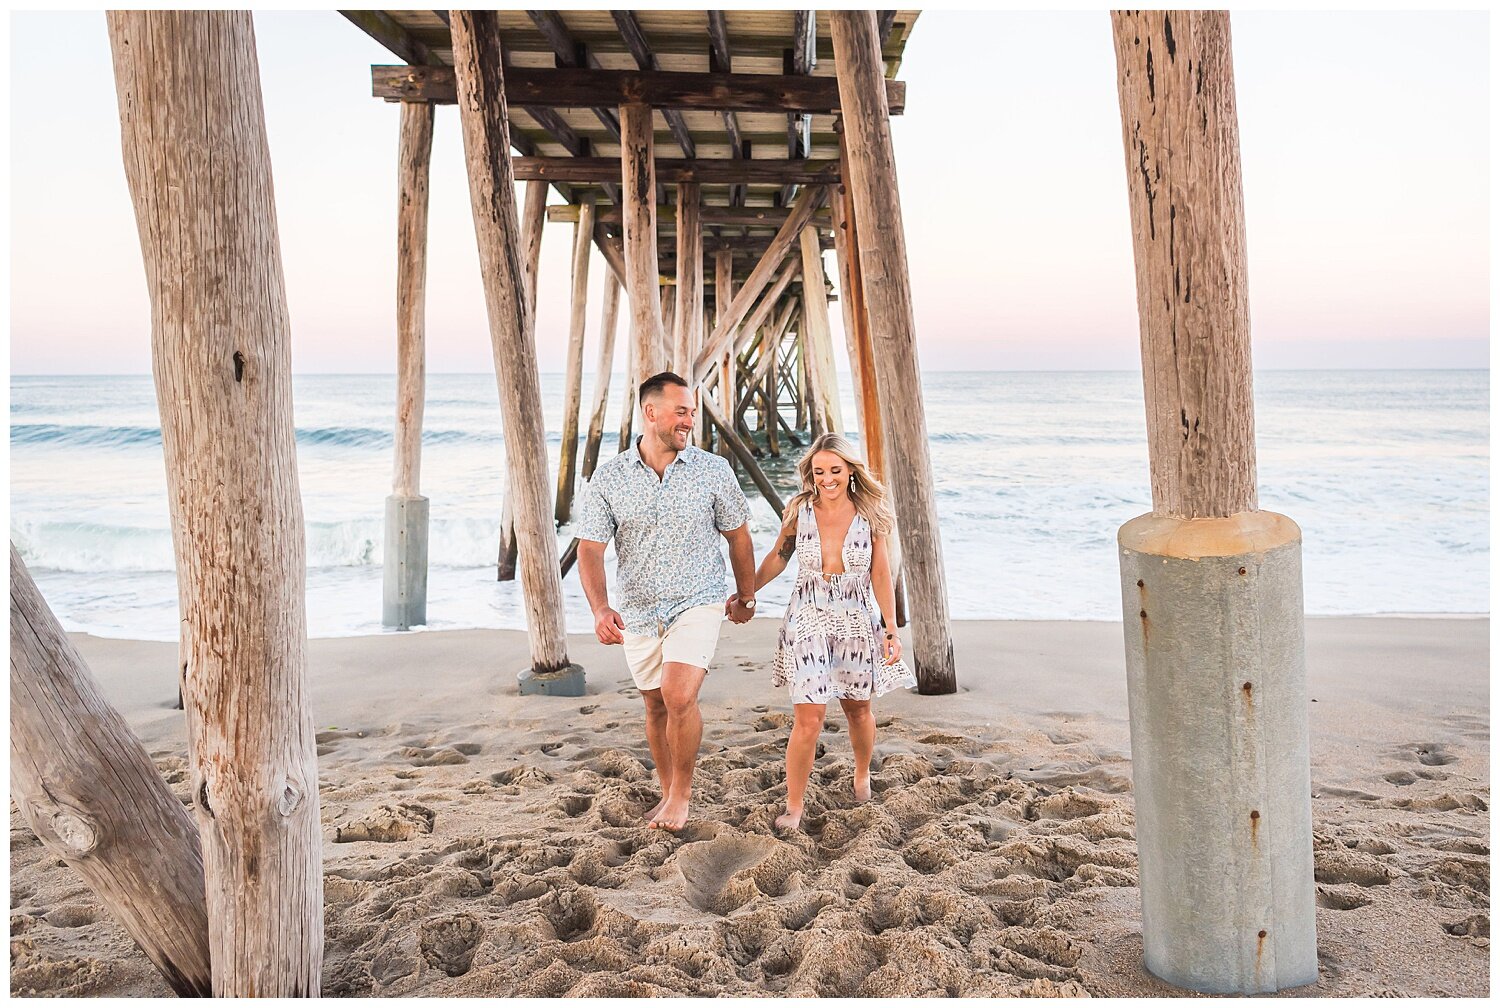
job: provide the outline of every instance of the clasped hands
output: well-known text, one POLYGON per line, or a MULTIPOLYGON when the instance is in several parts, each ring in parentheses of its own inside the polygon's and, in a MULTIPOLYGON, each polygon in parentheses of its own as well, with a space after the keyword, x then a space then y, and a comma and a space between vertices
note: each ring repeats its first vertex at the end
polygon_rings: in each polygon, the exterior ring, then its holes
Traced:
POLYGON ((725 607, 726 616, 735 624, 742 624, 748 622, 754 614, 754 608, 745 606, 740 602, 738 593, 734 593, 726 600, 725 607))

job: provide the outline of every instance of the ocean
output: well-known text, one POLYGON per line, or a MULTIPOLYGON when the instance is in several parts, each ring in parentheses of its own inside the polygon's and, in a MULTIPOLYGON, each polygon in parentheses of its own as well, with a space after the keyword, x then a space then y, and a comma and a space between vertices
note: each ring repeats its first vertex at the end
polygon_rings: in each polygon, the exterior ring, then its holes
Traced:
MULTIPOLYGON (((1266 371, 1255 375, 1260 506, 1290 515, 1303 529, 1305 602, 1308 615, 1489 612, 1488 371, 1266 371)), ((1136 372, 925 373, 924 394, 951 614, 958 619, 1120 620, 1116 534, 1120 524, 1151 509, 1141 381, 1136 372)), ((150 376, 15 376, 11 385, 11 538, 64 627, 108 636, 168 640, 178 635, 177 598, 157 406, 150 376)), ((391 375, 299 375, 294 378, 298 463, 308 544, 307 614, 312 637, 379 633, 384 499, 390 491, 395 380, 391 375)), ((429 629, 525 626, 519 583, 495 581, 504 448, 495 380, 481 373, 428 375, 421 490, 431 500, 429 629)), ((562 375, 540 378, 553 469, 560 446, 562 375)), ((770 547, 778 523, 769 506, 746 483, 758 558, 770 547)), ((588 632, 592 622, 575 571, 564 581, 570 632, 588 632)), ((620 375, 615 375, 602 455, 612 454, 617 443, 620 375)), ((791 580, 787 574, 762 593, 764 615, 778 615, 791 580)), ((767 467, 784 486, 796 454, 793 449, 767 467)), ((851 427, 856 416, 846 377, 843 415, 851 427)), ((585 376, 584 403, 591 401, 592 377, 585 376)))

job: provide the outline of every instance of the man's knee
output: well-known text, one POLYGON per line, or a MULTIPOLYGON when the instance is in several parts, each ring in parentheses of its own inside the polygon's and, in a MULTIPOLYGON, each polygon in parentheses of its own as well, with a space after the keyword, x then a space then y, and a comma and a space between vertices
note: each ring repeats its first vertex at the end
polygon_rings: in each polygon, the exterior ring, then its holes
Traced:
POLYGON ((645 690, 641 692, 648 717, 658 717, 665 716, 667 712, 667 707, 662 694, 662 688, 651 690, 645 690))
POLYGON ((685 713, 696 708, 701 684, 705 674, 703 669, 678 663, 668 663, 664 669, 662 685, 660 692, 661 699, 667 712, 673 716, 685 713))

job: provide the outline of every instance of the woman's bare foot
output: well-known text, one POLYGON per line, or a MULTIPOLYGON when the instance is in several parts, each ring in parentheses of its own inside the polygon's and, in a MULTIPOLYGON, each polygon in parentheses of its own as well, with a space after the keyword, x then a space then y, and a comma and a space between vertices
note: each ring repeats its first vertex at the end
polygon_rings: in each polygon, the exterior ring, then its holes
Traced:
POLYGON ((664 829, 668 831, 674 832, 685 826, 688 819, 689 797, 673 797, 669 796, 652 816, 650 823, 651 827, 664 829))
POLYGON ((775 820, 774 825, 777 830, 794 830, 799 828, 800 821, 802 814, 802 809, 799 808, 794 811, 790 809, 775 820))
POLYGON ((863 774, 856 772, 854 779, 854 794, 856 803, 865 803, 871 798, 871 787, 868 769, 863 774))

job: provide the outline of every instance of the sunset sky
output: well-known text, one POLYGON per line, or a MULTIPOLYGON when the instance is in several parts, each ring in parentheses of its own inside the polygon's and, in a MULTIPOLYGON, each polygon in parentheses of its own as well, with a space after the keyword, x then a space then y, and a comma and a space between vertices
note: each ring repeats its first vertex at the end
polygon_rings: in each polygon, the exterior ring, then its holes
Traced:
MULTIPOLYGON (((1489 21, 1478 13, 1248 12, 1231 19, 1245 180, 1252 329, 1256 367, 1487 367, 1489 319, 1489 21)), ((900 76, 908 82, 908 104, 894 130, 923 367, 929 369, 1129 369, 1139 364, 1125 176, 1108 14, 925 12, 916 24, 900 76)), ((120 158, 118 117, 103 13, 12 15, 11 204, 12 370, 18 374, 149 372, 149 314, 136 230, 120 158)), ((394 58, 333 11, 255 15, 298 373, 393 371, 396 107, 369 97, 369 65, 394 58)), ((455 107, 439 107, 433 157, 428 311, 428 368, 435 373, 493 368, 455 107)), ((569 225, 549 225, 543 238, 538 325, 541 370, 561 370, 567 321, 569 225)), ((595 257, 595 305, 604 267, 595 257)), ((590 344, 599 313, 589 310, 590 344)))

